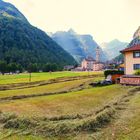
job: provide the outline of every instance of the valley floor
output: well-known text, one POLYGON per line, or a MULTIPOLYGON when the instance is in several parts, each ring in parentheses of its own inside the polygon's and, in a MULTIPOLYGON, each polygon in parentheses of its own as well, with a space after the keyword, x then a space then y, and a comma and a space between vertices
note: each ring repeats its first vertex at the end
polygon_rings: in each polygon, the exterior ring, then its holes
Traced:
POLYGON ((0 140, 66 140, 72 140, 70 139, 79 140, 125 140, 139 140, 140 136, 140 87, 127 87, 119 85, 113 85, 101 87, 91 87, 89 83, 103 79, 102 73, 90 73, 90 75, 87 73, 77 73, 66 72, 62 73, 53 73, 50 75, 45 73, 37 74, 33 74, 33 81, 29 83, 26 81, 28 76, 24 75, 0 76, 1 81, 0 82, 0 128, 0 140), (5 78, 9 76, 9 79, 5 78))

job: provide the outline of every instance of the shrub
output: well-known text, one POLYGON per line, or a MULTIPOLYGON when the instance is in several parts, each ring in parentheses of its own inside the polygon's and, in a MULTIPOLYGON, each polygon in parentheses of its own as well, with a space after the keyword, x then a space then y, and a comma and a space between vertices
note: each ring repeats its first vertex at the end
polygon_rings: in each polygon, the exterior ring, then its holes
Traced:
POLYGON ((109 75, 120 74, 122 74, 123 76, 124 72, 125 71, 116 70, 108 70, 104 71, 105 78, 106 77, 109 75))
POLYGON ((138 70, 133 74, 137 75, 140 75, 140 70, 138 70))

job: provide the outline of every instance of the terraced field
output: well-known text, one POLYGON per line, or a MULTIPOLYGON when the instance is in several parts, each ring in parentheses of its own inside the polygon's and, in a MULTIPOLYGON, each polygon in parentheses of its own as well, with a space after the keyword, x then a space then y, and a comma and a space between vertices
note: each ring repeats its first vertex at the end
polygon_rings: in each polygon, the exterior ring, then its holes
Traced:
POLYGON ((140 134, 140 91, 140 87, 126 87, 119 85, 113 85, 101 87, 93 87, 89 84, 100 80, 104 78, 102 73, 83 73, 65 72, 63 73, 55 73, 49 74, 43 73, 37 74, 33 74, 34 78, 32 82, 25 81, 27 74, 23 79, 23 75, 5 76, 0 76, 1 81, 0 92, 0 139, 3 140, 57 140, 73 139, 76 140, 90 140, 94 139, 101 140, 124 140, 122 139, 131 140, 139 140, 140 134), (6 78, 10 76, 10 80, 6 78))

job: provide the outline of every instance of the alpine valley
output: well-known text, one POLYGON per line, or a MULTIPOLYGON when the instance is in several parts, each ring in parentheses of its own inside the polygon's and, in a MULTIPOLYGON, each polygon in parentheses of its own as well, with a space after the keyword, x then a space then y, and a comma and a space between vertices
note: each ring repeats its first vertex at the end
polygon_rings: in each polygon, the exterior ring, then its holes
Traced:
POLYGON ((100 49, 100 61, 106 61, 107 59, 107 57, 100 46, 95 42, 97 41, 94 41, 92 36, 88 34, 84 35, 80 35, 76 33, 73 29, 71 29, 67 31, 59 31, 53 34, 51 34, 52 39, 55 41, 74 57, 77 62, 80 63, 85 57, 92 56, 95 60, 96 54, 96 48, 99 47, 100 49))

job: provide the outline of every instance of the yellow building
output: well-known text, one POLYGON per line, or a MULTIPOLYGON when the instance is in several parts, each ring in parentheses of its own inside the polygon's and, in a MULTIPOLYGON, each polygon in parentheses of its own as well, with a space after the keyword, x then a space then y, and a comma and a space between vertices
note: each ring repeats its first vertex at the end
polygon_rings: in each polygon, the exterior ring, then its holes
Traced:
POLYGON ((140 43, 139 45, 135 45, 131 47, 125 49, 120 52, 124 54, 124 59, 125 69, 125 73, 126 75, 130 75, 134 74, 136 70, 140 70, 140 43))

